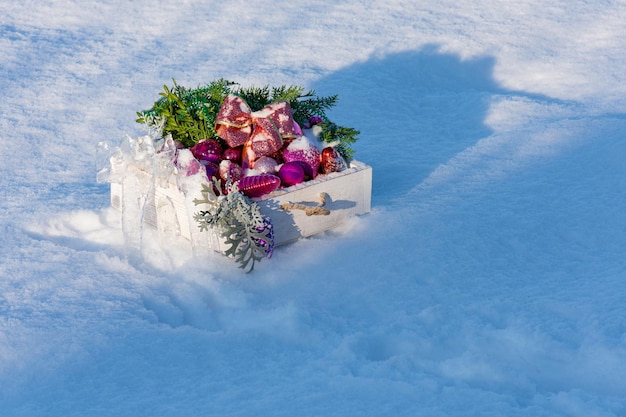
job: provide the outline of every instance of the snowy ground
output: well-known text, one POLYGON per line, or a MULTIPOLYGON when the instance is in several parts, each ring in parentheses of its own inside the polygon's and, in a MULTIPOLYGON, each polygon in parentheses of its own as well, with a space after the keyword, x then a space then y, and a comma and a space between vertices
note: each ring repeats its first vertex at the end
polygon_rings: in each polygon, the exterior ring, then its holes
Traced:
POLYGON ((623 0, 527 1, 341 1, 218 2, 214 1, 25 1, 0 3, 0 146, 0 415, 6 416, 626 416, 626 54, 626 4, 623 0), (330 233, 281 248, 250 275, 243 275, 234 263, 216 254, 194 259, 185 243, 152 240, 140 257, 124 248, 119 214, 108 208, 108 187, 95 181, 97 143, 143 134, 134 112, 149 107, 164 84, 200 85, 220 77, 256 85, 297 84, 315 89, 321 95, 340 94, 333 121, 362 130, 356 157, 374 167, 373 212, 330 233))

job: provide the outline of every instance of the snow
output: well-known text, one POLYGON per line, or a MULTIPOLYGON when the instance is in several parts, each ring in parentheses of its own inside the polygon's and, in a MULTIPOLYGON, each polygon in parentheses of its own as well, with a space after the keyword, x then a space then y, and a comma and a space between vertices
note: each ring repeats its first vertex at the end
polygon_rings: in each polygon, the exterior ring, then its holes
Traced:
POLYGON ((625 140, 626 122, 626 3, 620 0, 427 2, 423 1, 277 1, 271 8, 242 1, 129 2, 25 1, 0 3, 0 74, 2 81, 0 158, 0 416, 239 416, 419 416, 626 416, 626 214, 625 140), (356 157, 374 167, 373 211, 331 232, 278 249, 248 276, 220 254, 195 257, 186 242, 145 237, 143 254, 125 247, 119 213, 109 207, 109 187, 96 182, 98 143, 145 135, 134 113, 150 107, 164 84, 197 85, 222 77, 250 85, 302 85, 322 95, 339 94, 332 121, 361 130, 356 157))

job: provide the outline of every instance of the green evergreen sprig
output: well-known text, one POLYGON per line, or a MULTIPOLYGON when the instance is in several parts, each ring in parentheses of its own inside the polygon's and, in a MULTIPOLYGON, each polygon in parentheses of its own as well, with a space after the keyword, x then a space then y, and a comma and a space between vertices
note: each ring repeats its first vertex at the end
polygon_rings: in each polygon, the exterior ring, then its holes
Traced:
POLYGON ((288 101, 290 104, 296 101, 301 97, 304 90, 302 87, 292 86, 271 87, 267 86, 261 87, 241 87, 232 92, 242 98, 250 107, 253 111, 257 111, 270 104, 277 101, 288 101))
POLYGON ((164 86, 159 98, 149 110, 137 112, 138 117, 137 122, 142 123, 159 132, 163 136, 171 134, 172 138, 179 141, 186 147, 191 147, 200 140, 213 138, 218 139, 215 130, 215 120, 224 99, 228 94, 238 95, 249 105, 252 111, 257 111, 276 101, 286 101, 290 103, 295 121, 302 126, 307 126, 311 117, 319 117, 325 121, 322 125, 322 140, 327 143, 338 142, 337 150, 347 161, 351 160, 355 152, 352 145, 357 141, 359 132, 355 129, 339 126, 329 120, 326 113, 338 102, 338 96, 317 97, 314 90, 305 91, 303 87, 296 86, 262 87, 241 87, 237 83, 223 79, 218 79, 207 85, 191 89, 179 85, 173 79, 173 87, 164 86))
POLYGON ((325 119, 327 118, 326 111, 332 108, 336 103, 338 99, 337 95, 326 97, 317 97, 314 90, 305 91, 303 87, 295 86, 287 86, 273 87, 265 86, 263 87, 257 87, 239 88, 233 93, 245 100, 253 111, 257 111, 270 104, 277 101, 285 101, 289 102, 292 109, 293 116, 295 121, 302 126, 306 125, 311 117, 317 116, 325 119))
POLYGON ((335 148, 344 158, 348 163, 352 160, 355 151, 352 146, 358 139, 359 131, 352 128, 340 126, 330 121, 326 121, 322 123, 322 129, 320 135, 320 140, 327 144, 339 142, 335 147, 335 148))
POLYGON ((162 97, 155 102, 151 109, 136 113, 139 117, 136 121, 147 125, 160 131, 163 136, 171 134, 173 139, 177 140, 187 147, 191 147, 200 140, 217 137, 214 126, 216 117, 222 102, 230 91, 230 87, 234 83, 220 78, 206 86, 193 89, 189 89, 179 85, 173 80, 174 86, 170 88, 164 84, 164 91, 158 94, 162 97))

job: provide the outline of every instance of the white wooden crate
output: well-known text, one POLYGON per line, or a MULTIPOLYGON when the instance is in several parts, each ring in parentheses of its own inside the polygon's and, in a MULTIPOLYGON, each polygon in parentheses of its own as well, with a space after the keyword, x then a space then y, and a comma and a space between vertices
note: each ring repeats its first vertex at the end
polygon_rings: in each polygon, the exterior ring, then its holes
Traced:
MULTIPOLYGON (((349 168, 343 171, 319 176, 315 179, 291 187, 280 189, 258 199, 254 199, 259 205, 262 213, 271 218, 275 233, 274 240, 276 246, 288 243, 329 230, 341 224, 350 217, 367 213, 371 211, 372 168, 364 163, 352 161, 349 168), (320 205, 323 194, 325 201, 324 208, 330 212, 326 215, 309 215, 302 209, 283 210, 281 206, 285 203, 293 203, 304 206, 312 207, 320 205)), ((178 235, 190 240, 196 247, 208 247, 221 253, 227 249, 222 240, 214 233, 200 232, 198 225, 193 218, 193 214, 201 211, 203 207, 194 205, 193 200, 201 197, 199 193, 181 191, 177 185, 174 177, 168 181, 153 181, 149 174, 136 168, 127 169, 121 183, 111 183, 111 206, 124 211, 124 216, 130 217, 125 221, 143 222, 157 228, 164 233, 178 235)))

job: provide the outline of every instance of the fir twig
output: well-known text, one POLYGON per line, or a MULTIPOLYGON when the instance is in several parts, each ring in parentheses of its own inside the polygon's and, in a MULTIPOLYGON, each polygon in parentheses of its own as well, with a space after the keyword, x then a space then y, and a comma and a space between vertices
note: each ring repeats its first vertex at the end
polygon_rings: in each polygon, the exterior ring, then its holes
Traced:
POLYGON ((186 147, 191 147, 200 140, 217 137, 214 126, 216 117, 224 97, 230 92, 230 87, 233 83, 223 79, 219 79, 206 86, 193 89, 189 89, 179 85, 173 79, 174 85, 171 89, 165 84, 162 92, 158 94, 162 97, 155 102, 152 108, 137 113, 138 117, 137 122, 146 124, 150 127, 159 126, 162 135, 172 134, 172 138, 180 142, 186 147))
POLYGON ((338 142, 335 148, 347 162, 351 161, 355 152, 352 146, 358 139, 359 131, 351 128, 340 126, 330 121, 325 121, 322 125, 322 130, 319 138, 325 143, 329 143, 338 142))

